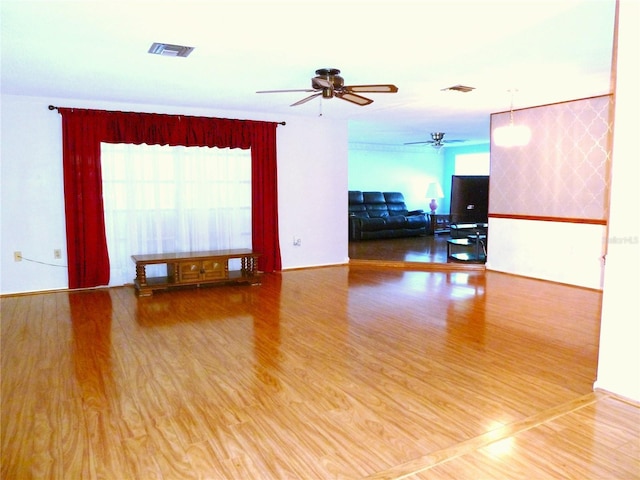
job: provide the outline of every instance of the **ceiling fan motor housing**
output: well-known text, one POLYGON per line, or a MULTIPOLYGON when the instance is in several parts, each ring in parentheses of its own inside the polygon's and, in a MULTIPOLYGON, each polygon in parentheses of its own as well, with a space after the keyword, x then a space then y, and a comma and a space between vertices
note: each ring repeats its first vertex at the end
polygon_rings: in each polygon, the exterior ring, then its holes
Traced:
POLYGON ((312 88, 317 89, 323 89, 323 98, 332 98, 332 90, 336 90, 340 91, 344 85, 344 79, 339 75, 340 71, 339 69, 323 68, 324 69, 319 69, 315 72, 317 76, 312 79, 312 88), (327 86, 327 81, 331 85, 327 86))

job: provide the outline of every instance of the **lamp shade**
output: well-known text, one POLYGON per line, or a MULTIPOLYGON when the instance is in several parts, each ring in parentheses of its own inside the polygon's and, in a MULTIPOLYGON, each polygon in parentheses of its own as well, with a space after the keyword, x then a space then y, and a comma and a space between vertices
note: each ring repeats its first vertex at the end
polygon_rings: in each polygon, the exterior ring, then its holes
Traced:
POLYGON ((444 198, 444 194, 439 182, 430 182, 427 187, 427 189, 425 197, 431 199, 439 199, 444 198))

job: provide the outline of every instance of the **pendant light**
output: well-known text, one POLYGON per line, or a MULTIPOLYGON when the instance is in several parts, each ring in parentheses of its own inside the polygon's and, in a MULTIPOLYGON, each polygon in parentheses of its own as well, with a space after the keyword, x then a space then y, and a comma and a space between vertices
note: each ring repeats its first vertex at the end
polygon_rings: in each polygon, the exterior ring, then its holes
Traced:
POLYGON ((514 120, 513 103, 514 91, 510 90, 511 96, 510 119, 509 125, 498 127, 493 130, 493 142, 498 146, 505 147, 524 146, 528 144, 531 138, 531 130, 525 125, 515 125, 514 120))

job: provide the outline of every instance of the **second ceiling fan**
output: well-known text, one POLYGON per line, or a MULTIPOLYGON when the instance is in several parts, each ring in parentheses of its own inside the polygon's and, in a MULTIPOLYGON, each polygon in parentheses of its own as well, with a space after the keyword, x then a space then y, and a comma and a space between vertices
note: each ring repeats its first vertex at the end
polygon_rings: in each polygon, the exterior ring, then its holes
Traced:
POLYGON ((336 97, 361 106, 368 105, 374 101, 356 93, 394 93, 399 90, 395 85, 389 84, 357 85, 344 85, 344 79, 339 75, 341 70, 333 68, 323 68, 315 71, 316 76, 311 79, 311 89, 275 90, 269 90, 257 91, 256 93, 310 92, 314 93, 290 105, 295 106, 303 104, 317 97, 328 98, 336 97))
POLYGON ((445 143, 456 143, 463 142, 463 140, 444 140, 445 133, 441 132, 433 132, 431 134, 432 140, 427 141, 413 142, 405 143, 405 145, 424 144, 429 144, 434 147, 437 148, 444 146, 445 143))

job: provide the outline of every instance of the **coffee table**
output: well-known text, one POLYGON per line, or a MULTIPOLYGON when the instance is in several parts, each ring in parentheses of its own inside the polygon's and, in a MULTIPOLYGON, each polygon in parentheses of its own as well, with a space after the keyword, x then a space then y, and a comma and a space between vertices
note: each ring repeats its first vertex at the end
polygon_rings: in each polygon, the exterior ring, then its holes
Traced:
POLYGON ((470 235, 469 238, 463 238, 447 239, 447 258, 459 261, 483 263, 486 262, 486 253, 484 243, 486 239, 486 235, 470 235))

